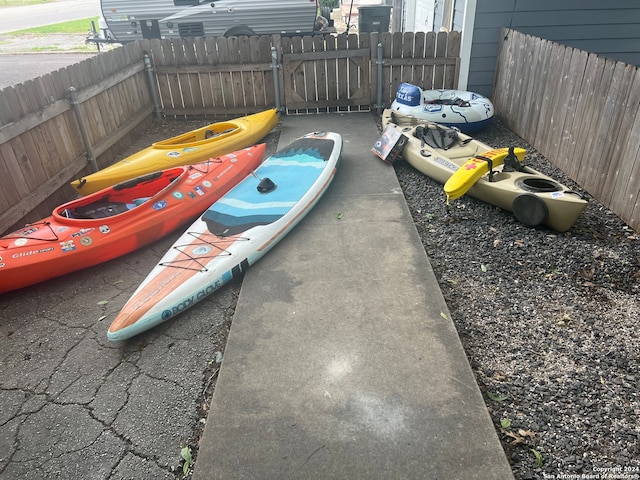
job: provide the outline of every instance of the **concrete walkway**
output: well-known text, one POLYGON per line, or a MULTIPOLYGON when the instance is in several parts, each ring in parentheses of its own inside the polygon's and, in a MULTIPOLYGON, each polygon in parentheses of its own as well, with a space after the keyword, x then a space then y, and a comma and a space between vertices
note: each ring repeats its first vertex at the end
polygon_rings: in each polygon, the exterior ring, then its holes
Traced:
POLYGON ((379 134, 372 115, 363 113, 285 117, 279 145, 283 146, 310 130, 332 130, 344 135, 343 159, 334 183, 309 216, 260 262, 248 271, 243 284, 193 476, 194 480, 223 479, 431 479, 510 479, 514 478, 500 444, 392 168, 369 152, 379 134))

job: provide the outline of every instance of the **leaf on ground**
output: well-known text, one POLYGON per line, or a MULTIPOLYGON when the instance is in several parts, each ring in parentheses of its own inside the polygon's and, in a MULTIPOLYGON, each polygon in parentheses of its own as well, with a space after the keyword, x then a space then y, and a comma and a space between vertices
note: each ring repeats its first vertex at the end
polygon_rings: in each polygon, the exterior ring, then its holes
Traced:
POLYGON ((337 219, 342 219, 343 217, 343 212, 342 214, 341 212, 337 214, 337 219))
POLYGON ((102 300, 98 302, 97 301, 97 305, 105 305, 110 302, 107 300, 102 300))
POLYGON ((215 353, 216 357, 215 358, 215 362, 220 364, 223 358, 223 353, 219 351, 218 351, 216 352, 215 353))
POLYGON ((98 321, 101 321, 105 319, 106 317, 106 315, 102 315, 102 316, 98 318, 98 321))
POLYGON ((505 429, 509 428, 511 425, 511 420, 507 418, 503 418, 502 420, 501 418, 501 427, 505 429))
POLYGON ((487 394, 488 398, 494 401, 500 402, 505 401, 508 397, 505 395, 498 394, 491 392, 487 392, 487 394))
POLYGON ((519 429, 518 432, 522 437, 528 437, 533 438, 535 437, 535 433, 529 430, 527 430, 519 429))
POLYGON ((188 446, 186 446, 182 448, 181 452, 181 456, 184 460, 183 470, 183 474, 186 475, 189 470, 192 461, 191 450, 188 446))
POLYGON ((530 449, 536 458, 537 464, 538 467, 542 467, 543 463, 543 458, 541 454, 536 450, 534 449, 530 449))
POLYGON ((481 264, 481 269, 483 273, 486 273, 487 271, 487 267, 483 264, 481 264))
POLYGON ((443 319, 448 320, 448 316, 443 312, 441 310, 440 315, 443 319))
POLYGON ((504 433, 508 436, 514 439, 511 443, 513 445, 520 443, 521 443, 525 440, 523 438, 516 434, 510 431, 505 431, 504 433))

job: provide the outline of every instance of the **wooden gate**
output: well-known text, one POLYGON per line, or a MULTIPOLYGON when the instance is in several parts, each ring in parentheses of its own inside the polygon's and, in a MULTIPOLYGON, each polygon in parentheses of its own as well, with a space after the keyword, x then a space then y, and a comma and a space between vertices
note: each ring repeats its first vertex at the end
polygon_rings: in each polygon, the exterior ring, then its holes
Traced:
POLYGON ((324 37, 295 37, 283 42, 282 64, 284 88, 284 106, 287 114, 347 111, 369 111, 371 103, 370 48, 358 48, 356 36, 324 37))

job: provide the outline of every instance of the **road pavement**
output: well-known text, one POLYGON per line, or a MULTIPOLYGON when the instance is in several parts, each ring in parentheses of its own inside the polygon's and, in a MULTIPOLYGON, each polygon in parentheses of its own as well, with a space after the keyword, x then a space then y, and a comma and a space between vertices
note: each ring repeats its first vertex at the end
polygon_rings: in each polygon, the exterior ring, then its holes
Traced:
POLYGON ((99 16, 100 12, 100 4, 99 0, 54 0, 50 2, 41 4, 10 7, 4 7, 0 8, 0 34, 35 27, 54 24, 68 21, 99 16))
MULTIPOLYGON (((97 49, 91 48, 89 53, 70 52, 84 46, 85 34, 68 35, 64 34, 55 34, 35 37, 10 35, 9 32, 74 20, 95 17, 100 13, 100 0, 55 0, 44 4, 0 8, 0 89, 27 81, 84 60, 89 55, 96 55, 97 49)), ((91 29, 88 22, 87 32, 91 29)))
POLYGON ((96 53, 51 53, 45 54, 41 53, 39 54, 0 54, 0 89, 19 84, 38 77, 79 62, 96 53))

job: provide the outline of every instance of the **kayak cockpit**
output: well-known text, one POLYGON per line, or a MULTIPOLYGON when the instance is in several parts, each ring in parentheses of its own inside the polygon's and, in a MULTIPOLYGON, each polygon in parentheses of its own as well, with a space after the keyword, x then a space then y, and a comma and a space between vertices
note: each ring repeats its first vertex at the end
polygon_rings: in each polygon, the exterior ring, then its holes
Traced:
POLYGON ((187 171, 187 167, 180 167, 168 170, 155 172, 120 183, 106 190, 68 203, 61 206, 52 213, 59 219, 102 219, 125 213, 143 204, 150 199, 156 197, 178 180, 187 171))

